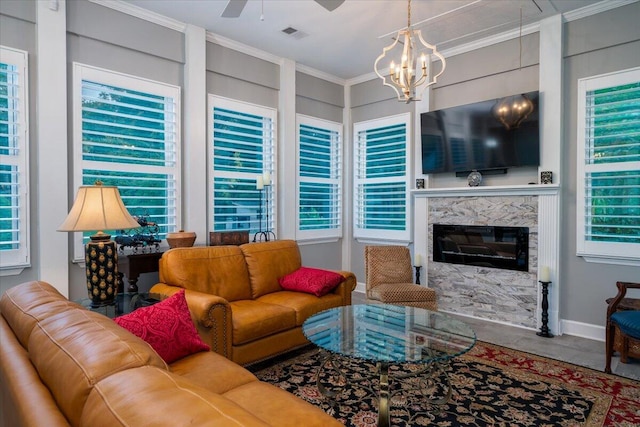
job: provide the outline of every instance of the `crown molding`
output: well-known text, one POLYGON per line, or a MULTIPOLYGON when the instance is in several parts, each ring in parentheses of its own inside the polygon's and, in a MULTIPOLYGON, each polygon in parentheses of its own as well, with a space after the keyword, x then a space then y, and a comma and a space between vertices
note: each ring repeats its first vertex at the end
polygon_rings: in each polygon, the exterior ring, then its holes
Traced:
POLYGON ((274 63, 279 65, 283 58, 265 51, 253 47, 217 34, 207 31, 206 34, 206 41, 220 45, 263 60, 274 63))
POLYGON ((603 1, 568 12, 563 15, 565 22, 569 22, 580 19, 627 5, 638 2, 640 0, 603 0, 603 1))
POLYGON ((347 84, 347 81, 344 79, 333 75, 299 63, 296 63, 296 71, 298 71, 320 79, 328 81, 336 84, 343 85, 347 84))
POLYGON ((185 23, 148 10, 120 0, 87 0, 90 2, 118 11, 147 21, 156 24, 160 25, 173 30, 185 33, 186 29, 186 25, 185 23))

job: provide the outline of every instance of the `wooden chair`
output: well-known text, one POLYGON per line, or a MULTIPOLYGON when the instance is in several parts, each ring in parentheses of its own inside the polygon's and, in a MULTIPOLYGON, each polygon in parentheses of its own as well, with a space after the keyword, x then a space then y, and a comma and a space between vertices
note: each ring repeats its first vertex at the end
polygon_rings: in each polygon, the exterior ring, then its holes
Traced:
POLYGON ((628 357, 640 358, 640 299, 625 298, 627 289, 636 288, 640 289, 640 283, 617 282, 618 294, 613 298, 608 299, 606 331, 606 360, 605 373, 611 373, 611 360, 614 350, 619 352, 621 356, 619 360, 623 363, 628 363, 628 357))
POLYGON ((433 289, 413 283, 413 268, 409 248, 402 246, 365 246, 365 255, 366 294, 368 298, 390 304, 411 306, 437 311, 436 293, 433 289))

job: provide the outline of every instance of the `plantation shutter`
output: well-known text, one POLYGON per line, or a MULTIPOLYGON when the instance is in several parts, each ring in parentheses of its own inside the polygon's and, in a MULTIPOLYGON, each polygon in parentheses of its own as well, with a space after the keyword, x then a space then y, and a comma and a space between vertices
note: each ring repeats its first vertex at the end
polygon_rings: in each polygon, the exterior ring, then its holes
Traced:
POLYGON ((341 237, 341 217, 342 213, 341 204, 341 124, 325 122, 305 116, 298 116, 299 167, 298 174, 298 237, 305 238, 341 237))
POLYGON ((584 185, 580 202, 584 208, 580 213, 583 217, 578 230, 578 254, 598 256, 621 256, 625 258, 635 257, 640 259, 640 69, 581 81, 580 88, 581 103, 580 140, 583 144, 580 175, 577 180, 584 185))
MULTIPOLYGON (((118 187, 123 202, 132 216, 144 217, 150 222, 157 224, 161 239, 178 228, 179 220, 179 131, 179 88, 139 78, 77 65, 77 75, 81 92, 80 122, 81 158, 82 185, 92 185, 97 181, 118 187)), ((118 230, 103 230, 114 234, 118 234, 118 230)), ((85 233, 84 239, 92 233, 85 233)))
POLYGON ((407 180, 407 166, 409 115, 403 115, 356 125, 355 163, 355 202, 354 231, 357 238, 371 238, 389 240, 410 241, 407 214, 408 201, 407 180))
POLYGON ((25 266, 29 264, 28 231, 28 194, 27 181, 28 173, 27 140, 26 79, 27 53, 11 49, 0 48, 2 60, 0 64, 0 267, 6 268, 10 267, 25 266))
POLYGON ((213 231, 226 231, 247 230, 251 233, 273 230, 275 222, 274 213, 274 196, 273 185, 266 185, 263 190, 257 190, 257 177, 266 172, 273 173, 273 158, 275 135, 275 111, 270 109, 220 98, 212 97, 213 148, 213 231))

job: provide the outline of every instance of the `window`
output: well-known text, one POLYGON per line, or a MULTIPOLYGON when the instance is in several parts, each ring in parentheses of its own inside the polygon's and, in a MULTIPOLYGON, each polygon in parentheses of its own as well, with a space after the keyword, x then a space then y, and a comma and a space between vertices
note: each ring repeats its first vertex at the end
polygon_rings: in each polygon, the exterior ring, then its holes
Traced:
POLYGON ((409 113, 397 116, 354 124, 354 162, 354 237, 361 239, 390 240, 407 242, 411 241, 407 215, 409 203, 408 184, 408 169, 409 113))
POLYGON ((0 243, 0 269, 28 266, 30 261, 29 240, 28 136, 27 107, 27 52, 1 47, 0 52, 0 243))
POLYGON ((264 231, 273 231, 276 222, 274 208, 274 185, 265 185, 263 189, 257 189, 257 178, 267 172, 274 178, 274 158, 276 127, 276 110, 210 95, 209 100, 212 157, 213 163, 212 179, 210 184, 213 231, 224 231, 247 230, 252 234, 264 231))
POLYGON ((640 265, 640 68, 578 80, 578 142, 577 187, 577 254, 588 260, 620 264, 640 265))
POLYGON ((341 204, 341 172, 342 124, 325 121, 301 115, 297 115, 298 163, 298 224, 297 235, 300 239, 327 238, 338 238, 342 236, 341 217, 342 213, 341 204))
MULTIPOLYGON (((118 187, 124 203, 132 216, 144 217, 158 225, 160 239, 165 238, 167 232, 175 231, 180 223, 180 134, 180 88, 162 83, 78 64, 74 64, 74 141, 77 181, 84 185, 92 185, 97 181, 118 187)), ((75 257, 82 256, 82 245, 76 244, 75 257)), ((92 233, 85 233, 85 239, 92 233)), ((109 230, 112 235, 117 230, 109 230)))

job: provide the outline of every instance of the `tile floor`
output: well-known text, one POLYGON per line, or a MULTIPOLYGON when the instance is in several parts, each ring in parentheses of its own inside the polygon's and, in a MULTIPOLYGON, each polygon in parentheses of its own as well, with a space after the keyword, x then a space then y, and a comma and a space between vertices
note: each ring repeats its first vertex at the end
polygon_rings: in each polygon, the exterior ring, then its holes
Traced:
MULTIPOLYGON (((463 316, 456 316, 473 328, 479 340, 531 353, 542 356, 564 361, 602 371, 605 365, 605 346, 604 342, 568 335, 557 336, 552 338, 545 338, 537 336, 535 331, 520 328, 463 316)), ((617 355, 612 360, 612 373, 640 381, 640 360, 631 358, 629 364, 621 364, 617 355)), ((353 292, 353 304, 362 304, 367 302, 365 295, 359 292, 353 292)))

